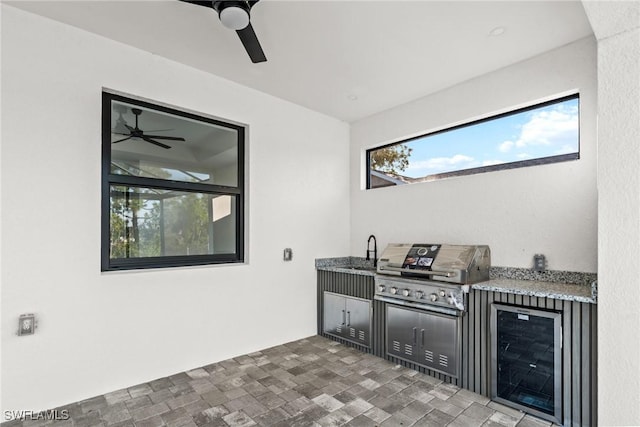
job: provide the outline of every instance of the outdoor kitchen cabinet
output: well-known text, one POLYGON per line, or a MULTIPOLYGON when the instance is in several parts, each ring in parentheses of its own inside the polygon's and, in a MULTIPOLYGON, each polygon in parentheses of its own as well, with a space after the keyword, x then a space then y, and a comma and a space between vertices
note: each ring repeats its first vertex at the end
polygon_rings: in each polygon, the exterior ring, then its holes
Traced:
POLYGON ((418 364, 432 370, 457 378, 459 374, 459 357, 460 343, 458 339, 460 324, 460 317, 448 316, 422 310, 418 310, 386 304, 387 344, 386 348, 389 355, 418 364))
POLYGON ((367 347, 371 345, 370 339, 371 335, 371 301, 359 298, 347 296, 330 292, 324 292, 323 297, 324 301, 323 322, 323 332, 367 347))
POLYGON ((330 269, 318 269, 317 274, 317 333, 345 345, 363 352, 382 356, 381 351, 378 355, 374 350, 378 347, 383 347, 383 341, 378 338, 375 325, 372 321, 375 304, 373 300, 374 292, 374 273, 359 271, 355 273, 348 270, 330 269), (353 327, 355 337, 350 337, 351 330, 347 333, 337 332, 336 327, 342 325, 342 310, 345 309, 345 323, 346 325, 347 300, 338 301, 344 297, 351 298, 349 303, 350 323, 353 327), (327 297, 327 304, 334 309, 325 306, 325 294, 333 294, 337 298, 327 297), (364 314, 361 318, 359 313, 367 311, 366 320, 364 314), (364 337, 360 339, 361 335, 359 331, 363 331, 364 337), (361 304, 354 303, 359 300, 361 304))

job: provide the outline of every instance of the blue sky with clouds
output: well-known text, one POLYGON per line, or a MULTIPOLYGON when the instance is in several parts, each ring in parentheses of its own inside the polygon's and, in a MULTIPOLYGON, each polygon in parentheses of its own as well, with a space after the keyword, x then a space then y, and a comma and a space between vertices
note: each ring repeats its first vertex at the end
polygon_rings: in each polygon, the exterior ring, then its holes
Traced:
POLYGON ((413 149, 409 161, 409 166, 401 175, 417 178, 433 174, 477 167, 579 152, 579 112, 578 99, 571 99, 562 102, 489 121, 414 140, 405 144, 413 149))

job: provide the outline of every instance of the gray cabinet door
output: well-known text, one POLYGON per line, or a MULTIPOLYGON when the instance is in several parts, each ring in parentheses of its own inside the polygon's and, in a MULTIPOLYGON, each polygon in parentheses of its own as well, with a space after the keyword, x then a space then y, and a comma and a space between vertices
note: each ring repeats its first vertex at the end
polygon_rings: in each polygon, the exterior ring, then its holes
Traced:
POLYGON ((387 315, 387 341, 386 346, 388 354, 410 361, 416 361, 416 355, 418 351, 419 313, 415 311, 390 305, 386 305, 387 315))
POLYGON ((346 305, 344 296, 339 295, 328 292, 324 292, 323 299, 324 299, 323 322, 323 331, 328 334, 334 335, 340 337, 344 337, 346 328, 346 305))
POLYGON ((456 317, 441 315, 434 313, 420 313, 419 332, 419 353, 417 354, 416 361, 428 368, 436 370, 455 377, 459 376, 457 367, 459 350, 458 335, 459 319, 456 317))
POLYGON ((370 301, 346 297, 346 328, 345 332, 348 339, 357 343, 368 346, 370 345, 371 315, 371 303, 370 301))

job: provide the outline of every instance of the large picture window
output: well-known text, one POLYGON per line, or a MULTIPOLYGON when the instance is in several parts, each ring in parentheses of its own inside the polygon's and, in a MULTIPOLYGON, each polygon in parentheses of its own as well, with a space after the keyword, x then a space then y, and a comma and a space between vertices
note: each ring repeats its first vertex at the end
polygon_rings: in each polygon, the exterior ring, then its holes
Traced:
POLYGON ((102 149, 102 271, 243 262, 244 187, 244 127, 106 92, 103 94, 102 149))
POLYGON ((576 94, 465 124, 383 146, 367 151, 367 189, 423 182, 449 177, 573 160, 579 159, 579 96, 576 94))

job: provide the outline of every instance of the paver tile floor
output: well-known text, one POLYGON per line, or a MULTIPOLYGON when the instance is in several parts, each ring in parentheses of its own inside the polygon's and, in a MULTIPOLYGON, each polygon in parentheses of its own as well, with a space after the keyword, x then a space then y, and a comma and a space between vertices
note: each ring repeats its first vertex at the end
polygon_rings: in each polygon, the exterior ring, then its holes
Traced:
POLYGON ((3 423, 2 427, 148 427, 283 426, 366 426, 503 427, 507 426, 530 427, 550 426, 551 424, 491 401, 487 398, 374 356, 356 350, 320 336, 308 338, 281 345, 99 396, 57 409, 68 411, 70 418, 64 421, 16 420, 3 423))

